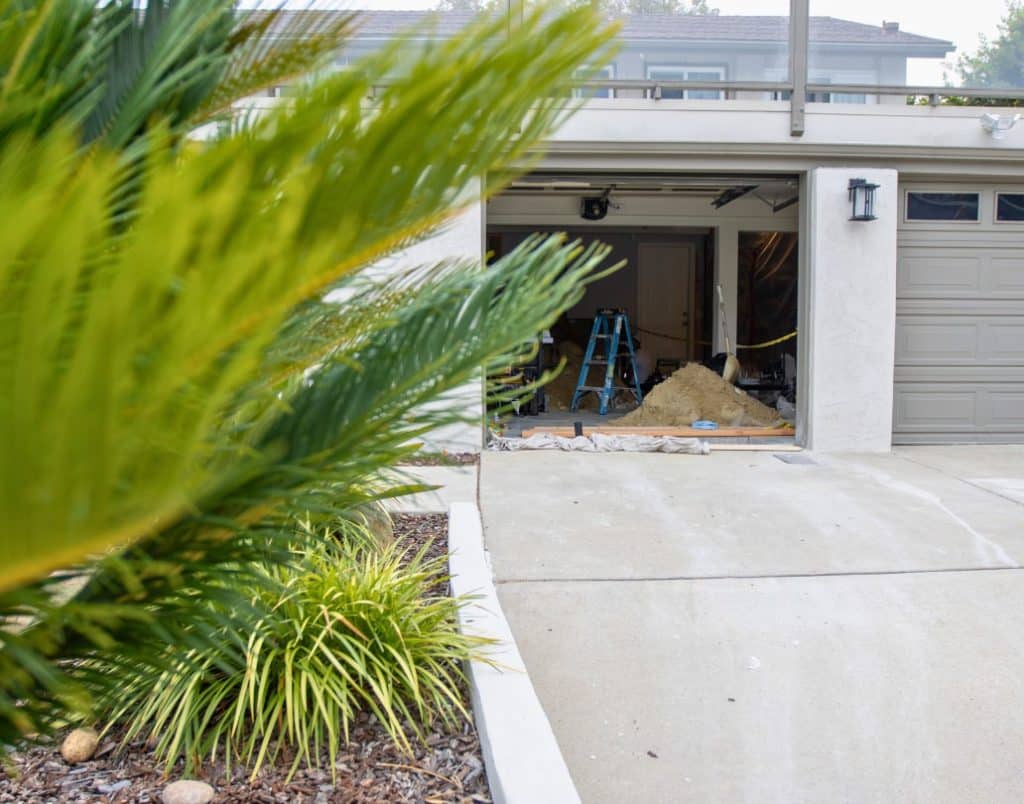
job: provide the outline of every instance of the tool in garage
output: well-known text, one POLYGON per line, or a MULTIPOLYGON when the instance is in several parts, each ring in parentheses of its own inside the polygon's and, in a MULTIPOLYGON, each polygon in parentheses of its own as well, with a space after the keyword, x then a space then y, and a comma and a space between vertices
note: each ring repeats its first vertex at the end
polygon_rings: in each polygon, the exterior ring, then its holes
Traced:
POLYGON ((599 413, 604 416, 615 393, 621 390, 628 391, 633 394, 638 405, 642 403, 643 395, 640 387, 633 341, 626 312, 621 309, 602 309, 597 311, 571 404, 570 409, 575 412, 582 396, 590 392, 597 394, 599 401, 599 413), (627 360, 626 375, 632 378, 631 385, 615 385, 616 366, 620 358, 627 360), (586 385, 591 366, 605 366, 604 381, 600 386, 586 385), (604 356, 594 356, 598 341, 605 342, 604 356), (625 348, 620 352, 620 346, 625 348))
POLYGON ((725 362, 722 369, 722 377, 728 382, 735 384, 738 379, 740 372, 740 364, 732 349, 729 334, 727 322, 725 305, 721 285, 716 285, 716 289, 719 303, 720 316, 726 353, 725 362))

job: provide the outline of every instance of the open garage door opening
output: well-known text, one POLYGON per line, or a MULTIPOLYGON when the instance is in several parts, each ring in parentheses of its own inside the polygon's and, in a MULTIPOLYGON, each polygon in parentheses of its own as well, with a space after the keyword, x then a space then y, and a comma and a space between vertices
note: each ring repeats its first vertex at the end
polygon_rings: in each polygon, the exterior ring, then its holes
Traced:
POLYGON ((798 275, 798 180, 793 176, 603 175, 554 175, 535 172, 492 199, 487 208, 487 249, 493 259, 506 254, 534 232, 563 232, 585 244, 598 240, 611 248, 608 263, 624 262, 624 268, 587 286, 582 299, 543 334, 536 362, 527 368, 527 380, 566 362, 562 373, 503 422, 509 436, 543 430, 571 432, 577 422, 590 429, 629 427, 675 435, 714 434, 718 437, 791 439, 796 416, 798 275), (608 353, 617 326, 621 332, 609 372, 608 353))

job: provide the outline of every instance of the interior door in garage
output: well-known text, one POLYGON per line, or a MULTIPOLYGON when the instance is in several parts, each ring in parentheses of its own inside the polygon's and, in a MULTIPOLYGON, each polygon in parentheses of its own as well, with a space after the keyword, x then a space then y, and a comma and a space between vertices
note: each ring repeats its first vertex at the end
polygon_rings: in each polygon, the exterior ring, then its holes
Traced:
POLYGON ((1024 443, 1024 221, 1005 220, 1006 215, 997 212, 999 188, 974 184, 942 187, 909 185, 901 191, 902 213, 898 248, 894 420, 894 443, 1024 443))
POLYGON ((641 344, 654 359, 670 359, 685 362, 692 357, 694 334, 693 300, 696 264, 696 245, 686 240, 677 242, 661 241, 641 241, 638 248, 637 330, 641 344))

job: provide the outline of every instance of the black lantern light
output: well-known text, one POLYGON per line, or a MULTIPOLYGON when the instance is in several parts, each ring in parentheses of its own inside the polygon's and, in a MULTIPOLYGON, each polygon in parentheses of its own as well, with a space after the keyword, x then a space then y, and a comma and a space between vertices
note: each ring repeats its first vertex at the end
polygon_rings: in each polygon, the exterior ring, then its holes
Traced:
POLYGON ((874 213, 875 193, 879 186, 861 178, 850 179, 848 190, 852 208, 851 221, 875 221, 877 217, 874 213))

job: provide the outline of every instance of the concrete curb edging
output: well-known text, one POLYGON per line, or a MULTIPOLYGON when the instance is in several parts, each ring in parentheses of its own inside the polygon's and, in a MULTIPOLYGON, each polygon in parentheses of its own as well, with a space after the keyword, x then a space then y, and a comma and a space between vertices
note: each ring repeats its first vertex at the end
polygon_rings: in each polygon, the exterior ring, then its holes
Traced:
POLYGON ((476 595, 474 604, 463 608, 460 614, 460 630, 490 636, 501 641, 490 654, 500 669, 473 661, 468 669, 473 709, 493 800, 497 804, 577 804, 580 799, 550 725, 532 684, 498 600, 488 557, 484 545, 480 512, 474 503, 457 502, 450 505, 448 528, 449 560, 452 595, 476 595))

